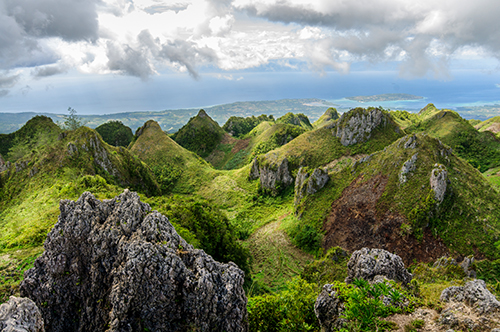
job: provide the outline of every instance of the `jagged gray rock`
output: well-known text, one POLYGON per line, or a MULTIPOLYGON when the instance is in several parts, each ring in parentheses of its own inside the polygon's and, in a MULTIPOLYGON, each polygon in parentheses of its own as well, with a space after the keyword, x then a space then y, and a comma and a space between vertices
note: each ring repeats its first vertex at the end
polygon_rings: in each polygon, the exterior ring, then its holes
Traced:
POLYGON ((465 286, 454 286, 446 288, 441 294, 440 300, 446 302, 452 301, 463 302, 472 307, 480 314, 486 314, 500 311, 500 303, 496 298, 486 287, 484 280, 476 279, 466 283, 465 286))
POLYGON ((465 257, 461 263, 460 264, 460 265, 462 268, 467 277, 472 278, 476 278, 476 271, 470 269, 474 262, 474 257, 465 257))
POLYGON ((435 164, 434 167, 435 167, 431 172, 430 181, 430 185, 435 194, 435 200, 440 203, 443 201, 447 188, 447 177, 448 173, 444 165, 440 164, 435 164))
POLYGON ((389 279, 406 284, 410 282, 413 276, 405 269, 402 259, 397 255, 391 253, 383 249, 373 249, 363 248, 353 253, 348 263, 348 275, 346 279, 346 283, 351 283, 356 278, 361 278, 371 282, 376 276, 384 276, 389 279))
POLYGON ((10 163, 9 161, 5 162, 1 154, 0 155, 0 172, 2 172, 9 169, 10 167, 10 163))
MULTIPOLYGON (((342 145, 347 146, 366 141, 371 137, 372 131, 380 125, 385 127, 389 122, 388 116, 378 109, 373 109, 369 111, 361 108, 357 108, 343 114, 338 121, 333 124, 332 123, 333 133, 336 137, 339 137, 342 145)), ((399 133, 399 128, 395 126, 395 130, 399 133)))
POLYGON ((412 172, 416 170, 416 164, 418 153, 415 153, 411 158, 404 163, 400 171, 399 176, 400 184, 402 184, 406 183, 407 179, 407 175, 412 172))
POLYGON ((414 134, 410 136, 405 136, 402 140, 402 142, 405 142, 403 146, 404 149, 415 149, 417 144, 417 138, 415 134, 414 134))
POLYGON ((342 301, 338 298, 336 293, 331 284, 325 284, 321 292, 318 296, 314 306, 314 311, 323 332, 337 331, 337 330, 341 329, 346 322, 346 320, 340 317, 344 310, 344 305, 342 301))
POLYGON ((5 332, 45 332, 44 325, 42 316, 38 308, 33 301, 27 298, 22 298, 11 296, 8 302, 0 305, 0 331, 5 332))
POLYGON ((166 217, 155 211, 151 212, 150 206, 140 201, 138 194, 126 191, 112 200, 100 201, 86 191, 77 201, 61 200, 59 220, 49 234, 44 245, 45 251, 35 262, 34 267, 26 272, 24 281, 20 285, 21 295, 31 298, 41 308, 47 331, 109 331, 212 331, 216 330, 235 331, 248 331, 245 293, 243 289, 244 273, 234 263, 222 264, 214 260, 202 250, 194 249, 179 236, 166 217))
POLYGON ((274 195, 278 194, 280 190, 285 188, 292 184, 294 180, 290 173, 288 166, 288 159, 284 158, 274 163, 261 163, 258 158, 255 158, 250 172, 249 177, 252 180, 259 178, 261 187, 264 190, 269 192, 274 195))
POLYGON ((310 174, 302 167, 300 167, 295 180, 295 190, 294 205, 296 209, 302 200, 306 195, 311 195, 322 189, 326 184, 329 180, 329 176, 327 172, 322 169, 317 168, 310 174))
POLYGON ((23 161, 19 162, 16 162, 15 165, 15 172, 18 173, 24 170, 28 165, 28 161, 23 161))

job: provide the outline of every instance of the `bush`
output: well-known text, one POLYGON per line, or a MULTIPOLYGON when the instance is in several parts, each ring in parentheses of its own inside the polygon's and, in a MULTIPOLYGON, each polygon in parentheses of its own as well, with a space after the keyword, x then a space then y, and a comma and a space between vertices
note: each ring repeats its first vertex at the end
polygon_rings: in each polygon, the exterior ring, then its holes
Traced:
POLYGON ((265 331, 271 332, 276 331, 308 331, 319 330, 319 324, 314 312, 314 306, 319 290, 315 285, 311 284, 300 278, 294 278, 286 285, 287 289, 279 293, 266 294, 249 298, 247 308, 248 308, 249 328, 250 332, 265 331))
POLYGON ((316 253, 320 246, 322 236, 315 227, 308 225, 298 224, 291 230, 289 234, 292 238, 292 242, 298 247, 308 252, 312 253, 316 253))
POLYGON ((101 136, 104 141, 109 144, 114 146, 118 146, 127 147, 133 139, 133 134, 131 128, 127 127, 120 121, 111 121, 103 124, 99 126, 95 129, 101 136))

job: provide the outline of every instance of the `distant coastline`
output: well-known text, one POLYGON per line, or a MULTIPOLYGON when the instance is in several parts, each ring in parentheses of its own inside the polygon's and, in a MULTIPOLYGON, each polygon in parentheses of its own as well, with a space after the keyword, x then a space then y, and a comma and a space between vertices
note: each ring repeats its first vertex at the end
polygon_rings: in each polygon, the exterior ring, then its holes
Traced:
POLYGON ((390 93, 388 94, 383 94, 368 96, 358 96, 346 97, 346 99, 363 103, 367 102, 384 101, 400 101, 417 100, 424 99, 424 97, 409 94, 399 93, 390 93))

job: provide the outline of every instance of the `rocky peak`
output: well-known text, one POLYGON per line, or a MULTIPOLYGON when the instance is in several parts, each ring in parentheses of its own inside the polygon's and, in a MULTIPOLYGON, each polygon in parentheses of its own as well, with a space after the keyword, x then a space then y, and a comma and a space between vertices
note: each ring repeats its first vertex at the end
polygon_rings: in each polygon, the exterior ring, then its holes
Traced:
POLYGON ((208 115, 205 111, 204 109, 200 109, 200 110, 197 115, 198 117, 203 118, 208 117, 208 115))
POLYGON ((20 287, 21 295, 32 299, 42 311, 46 329, 52 331, 143 331, 189 331, 195 329, 201 331, 248 331, 246 301, 243 288, 244 274, 234 263, 223 264, 216 261, 202 250, 195 249, 179 236, 166 217, 155 211, 151 212, 149 205, 141 202, 137 193, 126 191, 112 200, 99 201, 91 193, 85 192, 76 202, 67 200, 60 201, 60 217, 44 243, 45 251, 36 261, 33 268, 27 271, 20 287))
MULTIPOLYGON (((369 110, 369 111, 362 108, 357 108, 343 114, 338 121, 334 123, 331 127, 335 136, 340 138, 341 144, 345 146, 353 145, 354 144, 364 142, 371 138, 372 133, 377 127, 381 126, 385 127, 391 123, 392 121, 389 116, 377 108, 369 110)), ((394 124, 394 130, 399 133, 399 127, 394 124)))
POLYGON ((445 166, 441 164, 435 164, 434 166, 435 168, 431 171, 430 182, 431 189, 434 191, 435 196, 435 200, 440 204, 443 200, 447 189, 448 173, 445 166))

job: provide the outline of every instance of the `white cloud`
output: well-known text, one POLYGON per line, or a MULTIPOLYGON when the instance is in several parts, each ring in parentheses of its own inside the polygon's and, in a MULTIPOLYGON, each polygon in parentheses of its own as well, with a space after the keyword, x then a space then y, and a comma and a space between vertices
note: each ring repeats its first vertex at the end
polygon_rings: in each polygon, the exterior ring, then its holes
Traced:
POLYGON ((496 18, 500 8, 498 0, 444 0, 437 2, 429 0, 383 0, 361 1, 327 0, 309 1, 301 0, 29 0, 5 0, 0 3, 0 71, 0 80, 10 81, 11 75, 6 72, 15 68, 28 67, 33 77, 40 78, 76 69, 81 72, 102 74, 117 73, 136 76, 144 80, 166 69, 185 72, 197 79, 199 67, 209 64, 224 71, 245 69, 266 65, 272 61, 283 67, 299 70, 305 68, 295 63, 306 64, 312 70, 324 73, 331 68, 347 75, 353 62, 360 61, 378 62, 399 61, 401 75, 408 78, 426 76, 442 79, 450 77, 449 62, 453 59, 471 59, 500 58, 500 21, 496 18))

